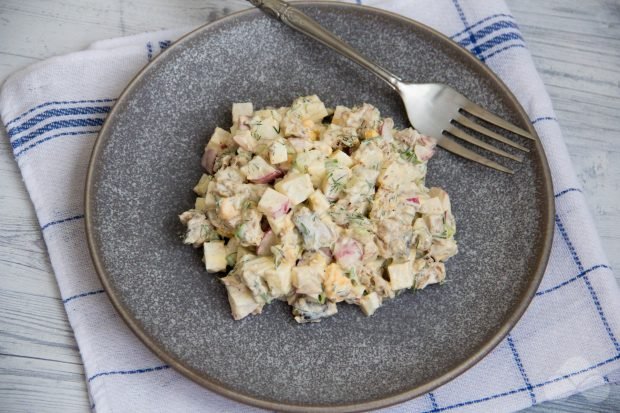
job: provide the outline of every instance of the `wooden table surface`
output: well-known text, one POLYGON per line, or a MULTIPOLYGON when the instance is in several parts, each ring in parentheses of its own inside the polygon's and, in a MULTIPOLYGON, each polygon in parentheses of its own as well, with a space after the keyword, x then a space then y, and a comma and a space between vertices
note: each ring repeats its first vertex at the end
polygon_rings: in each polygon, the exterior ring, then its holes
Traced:
MULTIPOLYGON (((620 268, 620 53, 620 3, 616 0, 507 0, 522 29, 524 36, 553 101, 575 167, 612 267, 620 268)), ((89 409, 81 359, 61 301, 39 226, 3 129, 0 133, 0 272, 0 411, 49 412, 83 412, 89 409)), ((48 57, 78 50, 97 40, 159 29, 197 25, 248 6, 243 0, 1 0, 0 5, 0 83, 11 72, 48 57)), ((560 401, 543 403, 526 411, 533 412, 620 412, 620 385, 607 385, 560 401)))

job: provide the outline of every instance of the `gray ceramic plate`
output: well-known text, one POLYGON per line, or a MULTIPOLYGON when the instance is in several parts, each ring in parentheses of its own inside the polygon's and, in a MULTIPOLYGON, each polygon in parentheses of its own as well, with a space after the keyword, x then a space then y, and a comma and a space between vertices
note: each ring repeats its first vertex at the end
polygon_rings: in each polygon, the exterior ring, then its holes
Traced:
MULTIPOLYGON (((517 170, 514 176, 498 173, 440 150, 431 162, 428 183, 446 188, 452 199, 458 225, 459 255, 448 262, 448 283, 397 297, 368 319, 354 306, 340 305, 338 315, 314 325, 297 325, 283 302, 268 306, 264 314, 235 322, 231 317, 224 287, 204 271, 199 253, 181 244, 177 215, 193 205, 192 187, 200 174, 200 157, 207 138, 216 125, 229 126, 231 103, 251 100, 256 107, 287 105, 297 96, 317 93, 328 105, 370 102, 402 126, 407 124, 397 95, 382 82, 332 52, 254 9, 209 24, 183 38, 144 69, 124 92, 105 123, 97 142, 89 171, 86 200, 86 222, 92 257, 110 298, 123 318, 152 351, 180 372, 208 388, 242 402, 272 409, 306 411, 344 411, 376 408, 418 396, 466 371, 499 342, 522 314, 533 295, 545 269, 552 233, 553 199, 548 169, 540 143, 525 142, 532 150, 523 165, 509 164, 517 170)), ((301 8, 328 28, 404 78, 417 82, 441 82, 450 84, 484 106, 533 132, 525 115, 505 86, 473 57, 437 32, 410 20, 374 9, 334 3, 315 3, 301 8)))

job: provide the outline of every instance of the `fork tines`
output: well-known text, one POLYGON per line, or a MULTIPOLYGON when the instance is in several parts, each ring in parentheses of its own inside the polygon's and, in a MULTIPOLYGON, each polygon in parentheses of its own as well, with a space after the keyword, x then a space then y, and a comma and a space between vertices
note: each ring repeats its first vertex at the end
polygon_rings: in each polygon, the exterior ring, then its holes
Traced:
MULTIPOLYGON (((517 149, 529 153, 529 149, 509 139, 470 119, 468 115, 499 127, 503 129, 521 136, 534 140, 535 138, 528 132, 510 123, 477 105, 471 102, 461 108, 457 117, 451 121, 452 126, 444 131, 457 138, 484 149, 496 154, 519 162, 524 161, 521 156, 514 155, 470 135, 458 126, 477 132, 485 136, 496 140, 517 149)), ((439 144, 443 148, 466 158, 498 170, 508 173, 513 173, 513 171, 462 146, 454 141, 447 139, 442 139, 439 144)))

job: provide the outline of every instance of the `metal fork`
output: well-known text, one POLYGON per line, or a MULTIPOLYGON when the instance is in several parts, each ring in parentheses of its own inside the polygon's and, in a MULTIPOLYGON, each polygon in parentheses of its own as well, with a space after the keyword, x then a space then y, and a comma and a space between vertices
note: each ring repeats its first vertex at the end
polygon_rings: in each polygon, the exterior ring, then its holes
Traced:
POLYGON ((522 158, 505 151, 476 138, 459 127, 464 127, 528 153, 528 149, 474 121, 470 118, 479 119, 521 136, 534 140, 535 138, 528 132, 510 123, 486 110, 447 85, 435 83, 421 84, 407 83, 386 69, 371 61, 302 12, 283 0, 248 0, 249 2, 274 16, 292 28, 315 39, 370 71, 386 82, 399 93, 404 102, 409 121, 420 133, 436 138, 438 146, 463 157, 500 171, 513 174, 513 171, 461 145, 448 136, 454 137, 502 156, 522 163, 522 158))

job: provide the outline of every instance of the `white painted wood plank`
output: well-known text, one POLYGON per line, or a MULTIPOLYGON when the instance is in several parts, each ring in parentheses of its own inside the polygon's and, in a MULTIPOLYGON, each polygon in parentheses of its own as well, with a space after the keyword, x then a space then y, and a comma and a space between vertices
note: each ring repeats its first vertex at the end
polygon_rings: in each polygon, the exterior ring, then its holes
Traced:
POLYGON ((83 413, 89 410, 89 402, 87 394, 85 381, 81 366, 53 361, 33 358, 11 357, 0 355, 0 411, 13 413, 22 412, 46 412, 83 413))
MULTIPOLYGON (((598 230, 613 268, 620 268, 620 205, 620 125, 617 119, 620 112, 620 15, 617 2, 605 0, 593 0, 586 2, 575 0, 551 0, 544 2, 533 0, 506 0, 519 23, 536 65, 551 96, 577 175, 581 182, 598 230)), ((558 401, 544 403, 524 411, 529 413, 574 412, 617 412, 620 405, 620 386, 604 386, 558 401)), ((616 278, 620 281, 620 273, 616 270, 616 278)))
POLYGON ((39 58, 30 57, 9 53, 5 53, 0 51, 0 82, 1 82, 12 73, 22 68, 27 66, 40 60, 39 58))
POLYGON ((16 291, 50 297, 58 297, 57 287, 48 258, 46 248, 41 236, 38 222, 28 195, 11 152, 10 147, 3 128, 0 128, 0 205, 2 205, 2 214, 0 220, 0 282, 0 291, 16 291))
MULTIPOLYGON (((587 2, 576 0, 557 0, 542 2, 535 0, 509 0, 508 4, 519 22, 525 39, 533 55, 536 65, 551 96, 577 175, 581 182, 604 247, 613 268, 620 268, 620 206, 620 123, 617 118, 620 111, 620 11, 616 0, 591 0, 587 2)), ((615 271, 616 278, 620 281, 620 271, 615 271)))
POLYGON ((0 218, 0 411, 21 412, 83 412, 88 410, 88 400, 81 359, 60 298, 36 217, 10 149, 4 130, 0 127, 0 203, 3 211, 0 218))
POLYGON ((0 331, 0 353, 6 356, 14 356, 28 358, 41 358, 81 366, 82 362, 72 331, 67 321, 67 317, 62 304, 58 298, 51 298, 30 294, 0 290, 0 311, 3 315, 2 327, 0 331))

